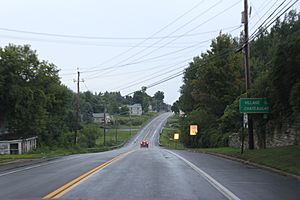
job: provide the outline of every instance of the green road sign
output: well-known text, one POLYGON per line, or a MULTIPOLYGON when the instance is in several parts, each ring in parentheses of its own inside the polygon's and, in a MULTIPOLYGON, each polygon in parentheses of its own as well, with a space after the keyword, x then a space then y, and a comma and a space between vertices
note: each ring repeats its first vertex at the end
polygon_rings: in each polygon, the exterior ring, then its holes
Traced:
POLYGON ((269 106, 267 98, 240 98, 239 104, 240 102, 239 109, 242 114, 243 113, 270 113, 270 106, 269 106))

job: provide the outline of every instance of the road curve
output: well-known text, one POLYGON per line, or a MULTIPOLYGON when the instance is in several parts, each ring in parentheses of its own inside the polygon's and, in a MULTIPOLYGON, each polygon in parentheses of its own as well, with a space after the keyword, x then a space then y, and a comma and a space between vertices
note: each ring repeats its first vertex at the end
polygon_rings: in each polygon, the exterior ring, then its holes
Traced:
POLYGON ((0 172, 0 199, 34 199, 49 198, 72 199, 102 199, 109 200, 126 199, 130 200, 141 199, 232 199, 297 199, 300 195, 300 185, 299 181, 260 169, 229 160, 210 155, 183 151, 170 151, 159 147, 157 142, 161 130, 171 113, 165 113, 160 115, 147 124, 143 129, 122 148, 106 152, 68 156, 51 161, 16 169, 0 172), (150 140, 150 147, 147 149, 139 147, 139 142, 144 139, 150 140))

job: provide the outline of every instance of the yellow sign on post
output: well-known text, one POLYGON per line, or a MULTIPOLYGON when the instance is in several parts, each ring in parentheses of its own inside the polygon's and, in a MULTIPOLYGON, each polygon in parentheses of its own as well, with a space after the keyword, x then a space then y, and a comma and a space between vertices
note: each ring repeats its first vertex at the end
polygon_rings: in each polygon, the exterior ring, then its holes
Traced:
POLYGON ((190 135, 192 136, 197 135, 198 131, 198 126, 196 125, 190 125, 190 135))
POLYGON ((174 140, 179 140, 179 133, 174 133, 174 140))

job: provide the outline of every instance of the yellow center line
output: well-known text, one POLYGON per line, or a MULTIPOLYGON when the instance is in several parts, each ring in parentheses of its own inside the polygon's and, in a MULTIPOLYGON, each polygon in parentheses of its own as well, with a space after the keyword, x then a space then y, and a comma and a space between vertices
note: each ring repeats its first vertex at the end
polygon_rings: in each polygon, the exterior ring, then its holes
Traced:
POLYGON ((42 198, 43 199, 57 199, 59 198, 86 180, 90 177, 94 175, 108 166, 117 161, 123 158, 129 154, 133 152, 134 151, 129 151, 129 152, 121 154, 122 155, 117 156, 110 160, 91 170, 82 175, 75 179, 64 185, 52 192, 42 198))

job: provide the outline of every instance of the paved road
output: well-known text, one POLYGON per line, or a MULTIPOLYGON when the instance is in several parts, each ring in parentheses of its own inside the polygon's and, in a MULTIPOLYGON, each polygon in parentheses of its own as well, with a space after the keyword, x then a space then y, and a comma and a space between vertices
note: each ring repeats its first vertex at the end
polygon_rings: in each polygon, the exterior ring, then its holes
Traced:
POLYGON ((181 199, 247 199, 251 200, 262 199, 300 199, 300 181, 233 161, 209 155, 184 151, 171 151, 160 148, 157 144, 159 133, 170 114, 166 113, 159 116, 153 120, 134 138, 123 148, 107 152, 68 156, 58 159, 30 166, 0 172, 0 199, 37 199, 44 198, 79 199, 100 199, 111 200, 126 199, 130 200, 143 199, 181 199), (143 138, 150 141, 149 149, 139 149, 139 143, 143 138))

